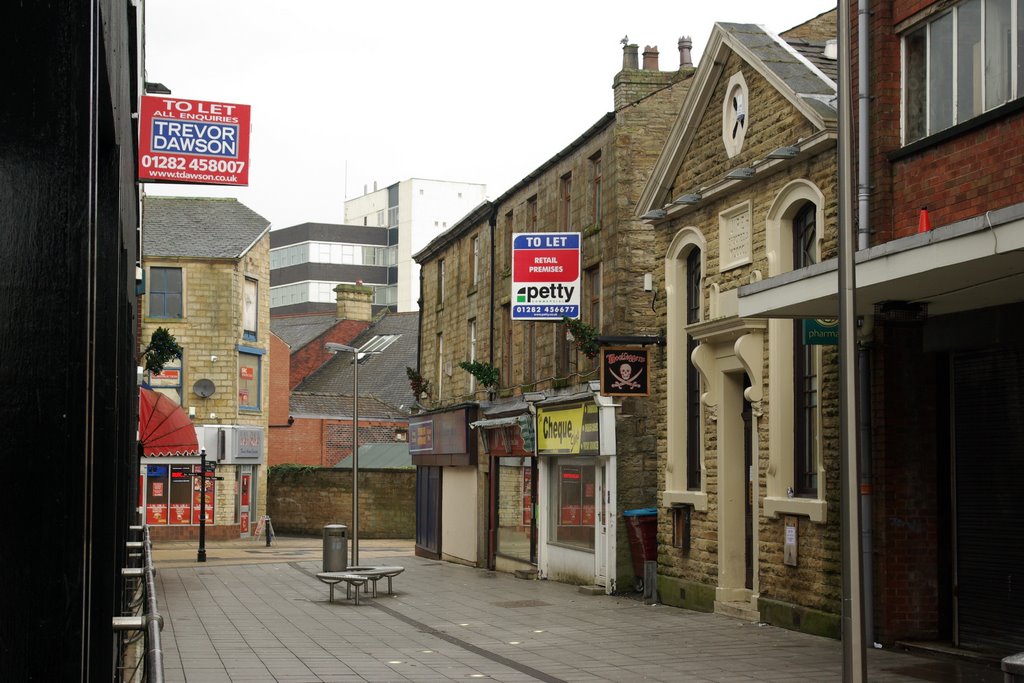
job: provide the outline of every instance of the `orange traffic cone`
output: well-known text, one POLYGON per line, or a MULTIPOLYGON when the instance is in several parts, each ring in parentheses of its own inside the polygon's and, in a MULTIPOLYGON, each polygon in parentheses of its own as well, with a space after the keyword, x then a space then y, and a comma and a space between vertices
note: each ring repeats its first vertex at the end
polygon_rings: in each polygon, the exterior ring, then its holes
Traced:
POLYGON ((919 220, 918 233, 931 232, 932 228, 928 212, 927 207, 922 207, 919 213, 919 220))

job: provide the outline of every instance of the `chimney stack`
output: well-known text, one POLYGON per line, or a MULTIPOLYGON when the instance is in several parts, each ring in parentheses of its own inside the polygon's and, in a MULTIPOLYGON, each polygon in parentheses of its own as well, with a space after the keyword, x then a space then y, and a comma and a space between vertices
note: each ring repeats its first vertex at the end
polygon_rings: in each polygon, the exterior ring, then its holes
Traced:
POLYGON ((372 318, 372 303, 374 291, 372 287, 364 285, 360 281, 355 284, 340 284, 335 287, 337 302, 337 318, 362 322, 370 322, 372 318))
POLYGON ((683 36, 678 39, 678 45, 680 60, 680 68, 692 68, 693 66, 691 54, 692 42, 691 38, 688 36, 683 36))
POLYGON ((623 62, 622 66, 623 70, 630 69, 639 69, 638 56, 638 44, 625 44, 623 47, 623 62))
POLYGON ((645 46, 645 50, 643 54, 643 69, 646 71, 659 71, 659 54, 657 46, 645 46))

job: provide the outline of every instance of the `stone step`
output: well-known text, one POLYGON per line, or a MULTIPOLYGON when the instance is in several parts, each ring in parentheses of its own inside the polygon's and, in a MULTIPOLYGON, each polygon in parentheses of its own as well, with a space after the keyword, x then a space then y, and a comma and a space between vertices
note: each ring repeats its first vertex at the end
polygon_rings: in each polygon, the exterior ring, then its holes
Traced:
POLYGON ((760 613, 751 606, 749 602, 729 602, 715 601, 714 606, 714 612, 716 613, 750 622, 760 622, 760 613))

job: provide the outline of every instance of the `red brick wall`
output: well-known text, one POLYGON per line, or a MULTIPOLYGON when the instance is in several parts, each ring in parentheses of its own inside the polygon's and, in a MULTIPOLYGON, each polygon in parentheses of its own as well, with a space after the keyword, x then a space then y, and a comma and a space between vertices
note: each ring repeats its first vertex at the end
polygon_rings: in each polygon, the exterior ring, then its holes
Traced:
POLYGON ((304 379, 330 359, 334 355, 324 349, 324 345, 328 342, 348 344, 369 326, 368 322, 349 320, 343 320, 316 339, 297 350, 293 349, 290 365, 290 381, 289 388, 293 389, 304 379))
MULTIPOLYGON (((352 437, 351 420, 333 420, 297 418, 291 428, 271 430, 271 446, 268 452, 269 464, 274 465, 289 463, 293 464, 332 467, 344 457, 352 454, 352 437)), ((395 442, 395 431, 407 429, 407 421, 373 421, 361 419, 359 423, 360 444, 395 442)))
MULTIPOLYGON (((871 199, 872 245, 917 233, 920 208, 927 206, 932 226, 937 227, 982 214, 986 211, 1004 207, 1019 201, 1020 178, 1024 175, 1024 159, 1019 141, 1024 140, 1024 114, 1015 113, 983 127, 966 132, 895 161, 890 161, 887 155, 901 149, 900 127, 901 115, 901 66, 900 37, 895 30, 897 24, 936 2, 925 0, 898 0, 892 3, 876 1, 871 3, 870 66, 871 184, 874 189, 871 199)), ((855 29, 851 38, 853 55, 853 96, 857 96, 857 38, 855 29)), ((858 17, 855 0, 852 4, 851 19, 855 28, 858 17)))
POLYGON ((269 360, 270 373, 269 386, 269 423, 272 431, 278 426, 287 424, 289 413, 289 395, 290 349, 286 343, 275 335, 271 333, 270 337, 269 360))
POLYGON ((893 164, 893 237, 901 237, 917 232, 919 209, 927 205, 932 225, 938 227, 1020 202, 1020 183, 1024 176, 1024 114, 1019 113, 966 133, 893 164))
MULTIPOLYGON (((198 540, 199 532, 199 526, 184 525, 180 526, 158 525, 150 525, 149 527, 152 541, 186 540, 198 540)), ((241 536, 239 524, 217 525, 207 524, 205 530, 206 540, 226 540, 237 539, 241 536)))
POLYGON ((938 500, 940 495, 936 436, 937 357, 921 352, 922 326, 880 325, 876 330, 872 391, 874 511, 875 599, 875 621, 878 640, 887 643, 902 639, 935 639, 939 638, 939 612, 940 592, 947 589, 939 586, 939 565, 948 559, 939 556, 938 500))

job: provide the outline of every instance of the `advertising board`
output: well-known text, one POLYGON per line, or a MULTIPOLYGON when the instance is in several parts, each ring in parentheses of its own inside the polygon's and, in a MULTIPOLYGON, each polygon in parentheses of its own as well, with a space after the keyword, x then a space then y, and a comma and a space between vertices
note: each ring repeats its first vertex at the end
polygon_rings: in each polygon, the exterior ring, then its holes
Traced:
POLYGON ((139 181, 247 186, 249 170, 250 105, 147 96, 142 98, 140 115, 138 177, 139 181))
POLYGON ((511 319, 516 320, 548 320, 561 321, 563 316, 576 319, 580 316, 580 233, 559 232, 555 233, 513 233, 511 312, 511 319))

